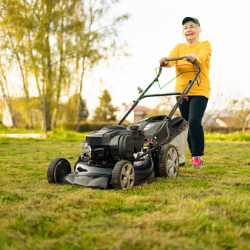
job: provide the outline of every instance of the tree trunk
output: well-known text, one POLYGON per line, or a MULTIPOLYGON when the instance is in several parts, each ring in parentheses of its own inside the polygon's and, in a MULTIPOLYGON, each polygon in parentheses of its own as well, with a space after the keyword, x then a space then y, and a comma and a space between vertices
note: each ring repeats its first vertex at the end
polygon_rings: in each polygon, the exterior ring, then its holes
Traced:
POLYGON ((59 42, 60 58, 59 75, 57 87, 56 105, 54 116, 54 122, 53 127, 56 128, 57 124, 57 119, 59 107, 59 102, 61 94, 62 87, 63 71, 63 62, 64 50, 63 46, 64 38, 64 25, 63 21, 64 15, 62 10, 61 21, 61 34, 59 34, 59 42))
POLYGON ((79 91, 77 105, 77 113, 76 122, 75 131, 78 132, 80 131, 80 127, 81 113, 81 96, 83 84, 83 80, 85 68, 84 69, 85 63, 85 57, 83 60, 83 64, 81 77, 80 82, 79 91))
MULTIPOLYGON (((36 85, 39 95, 40 98, 42 98, 41 87, 40 89, 39 80, 39 70, 37 66, 37 61, 33 53, 33 47, 31 39, 31 33, 29 28, 27 32, 29 48, 28 52, 32 62, 32 67, 34 71, 35 81, 36 79, 36 85)), ((28 15, 26 5, 27 7, 27 0, 24 0, 25 14, 27 19, 28 19, 28 15)))
POLYGON ((51 130, 52 114, 52 72, 51 65, 50 48, 49 40, 49 36, 48 34, 46 39, 47 51, 47 77, 46 88, 46 92, 47 106, 46 110, 47 116, 46 114, 47 120, 47 131, 49 131, 51 130))
POLYGON ((12 39, 12 36, 8 29, 7 25, 5 25, 7 32, 8 36, 11 46, 12 51, 17 60, 18 64, 21 74, 23 86, 24 91, 26 100, 26 109, 28 116, 29 118, 30 116, 29 99, 29 94, 28 87, 25 76, 24 70, 24 66, 21 61, 19 54, 17 51, 17 50, 12 39))
POLYGON ((91 21, 88 28, 88 35, 86 44, 84 54, 83 52, 82 59, 83 57, 82 66, 82 72, 79 87, 79 94, 77 106, 77 113, 76 124, 75 131, 79 132, 80 128, 81 112, 81 96, 83 85, 83 79, 85 71, 85 62, 87 53, 89 49, 90 37, 91 33, 91 29, 93 21, 92 14, 92 10, 90 7, 90 11, 91 21))
POLYGON ((46 116, 47 122, 46 120, 47 128, 46 130, 49 131, 51 130, 52 120, 52 99, 53 93, 52 95, 53 90, 52 75, 51 54, 51 50, 49 38, 50 38, 50 19, 51 11, 50 0, 47 0, 46 3, 46 8, 47 6, 46 13, 47 21, 45 25, 45 40, 46 54, 47 66, 46 64, 47 70, 47 78, 45 90, 46 92, 46 116))
POLYGON ((5 87, 4 89, 4 85, 2 81, 0 79, 1 90, 2 88, 3 97, 8 107, 10 114, 12 122, 12 126, 13 128, 17 128, 17 125, 15 117, 13 113, 13 111, 10 98, 9 93, 8 85, 7 82, 7 78, 5 76, 2 66, 1 62, 0 60, 0 64, 1 72, 2 76, 5 82, 5 87), (5 89, 6 87, 6 92, 8 93, 5 93, 5 89))

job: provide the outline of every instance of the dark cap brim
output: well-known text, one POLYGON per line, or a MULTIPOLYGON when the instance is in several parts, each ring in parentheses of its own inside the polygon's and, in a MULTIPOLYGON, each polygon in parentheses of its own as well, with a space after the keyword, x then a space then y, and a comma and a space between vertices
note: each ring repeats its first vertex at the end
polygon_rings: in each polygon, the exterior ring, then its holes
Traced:
POLYGON ((185 17, 182 22, 182 26, 183 25, 187 22, 189 21, 193 21, 195 23, 200 27, 200 24, 198 19, 191 17, 185 17))

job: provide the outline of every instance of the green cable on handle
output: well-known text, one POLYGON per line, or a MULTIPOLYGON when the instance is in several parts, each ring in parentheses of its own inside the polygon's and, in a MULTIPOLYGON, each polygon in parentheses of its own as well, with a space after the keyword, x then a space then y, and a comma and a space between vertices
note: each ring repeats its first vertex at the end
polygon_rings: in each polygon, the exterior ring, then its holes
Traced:
MULTIPOLYGON (((160 86, 159 79, 157 80, 160 91, 161 90, 167 85, 171 82, 177 78, 177 76, 175 77, 164 85, 163 87, 160 86)), ((155 69, 157 75, 157 70, 155 67, 155 69)))

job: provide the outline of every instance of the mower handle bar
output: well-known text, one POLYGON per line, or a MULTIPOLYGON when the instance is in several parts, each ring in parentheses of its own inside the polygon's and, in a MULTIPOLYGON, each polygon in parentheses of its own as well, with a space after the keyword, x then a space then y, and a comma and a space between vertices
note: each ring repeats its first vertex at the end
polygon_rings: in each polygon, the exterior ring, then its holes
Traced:
POLYGON ((184 56, 183 57, 179 57, 169 58, 165 58, 166 63, 168 61, 173 61, 182 60, 188 57, 184 56))
MULTIPOLYGON (((173 61, 182 60, 188 57, 184 56, 182 57, 168 58, 164 59, 167 61, 173 61)), ((197 68, 198 70, 200 67, 198 63, 196 58, 193 63, 197 68)))
MULTIPOLYGON (((157 82, 160 75, 162 71, 162 67, 160 67, 157 75, 155 79, 149 85, 141 94, 139 97, 134 103, 124 116, 119 122, 118 125, 121 125, 122 123, 135 107, 139 102, 143 97, 144 99, 145 94, 154 83, 157 82)), ((176 104, 172 110, 169 116, 169 118, 171 118, 173 114, 180 104, 180 103, 184 97, 189 91, 200 74, 201 70, 197 60, 196 60, 192 63, 197 67, 198 71, 198 72, 193 80, 194 81, 190 81, 191 84, 190 85, 186 91, 181 93, 181 96, 176 104)), ((182 60, 187 57, 185 56, 183 57, 167 58, 166 62, 167 61, 171 61, 182 60)), ((175 92, 177 93, 169 93, 171 94, 170 95, 175 94, 180 94, 180 93, 175 92)), ((150 95, 146 97, 154 96, 159 96, 157 95, 150 95)), ((163 95, 160 96, 164 96, 169 95, 169 94, 165 94, 163 95)))
MULTIPOLYGON (((169 58, 165 58, 166 63, 167 62, 172 61, 182 60, 188 57, 184 56, 181 56, 183 57, 177 57, 169 58)), ((197 68, 198 70, 200 67, 196 59, 195 59, 193 63, 197 68)), ((159 77, 162 71, 162 69, 160 66, 158 73, 158 77, 159 77)))

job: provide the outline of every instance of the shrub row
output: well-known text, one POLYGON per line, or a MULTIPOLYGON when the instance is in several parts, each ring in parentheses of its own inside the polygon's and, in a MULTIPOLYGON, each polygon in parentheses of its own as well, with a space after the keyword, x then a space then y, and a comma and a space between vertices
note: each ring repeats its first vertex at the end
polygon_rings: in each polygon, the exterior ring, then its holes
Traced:
MULTIPOLYGON (((222 127, 208 126, 204 126, 204 131, 208 133, 212 133, 214 132, 227 134, 229 133, 242 132, 242 127, 231 126, 229 127, 222 127)), ((246 128, 245 131, 246 132, 250 132, 250 128, 246 128)))
MULTIPOLYGON (((79 132, 87 132, 92 131, 99 130, 105 126, 109 125, 113 125, 115 123, 113 122, 101 122, 85 121, 87 122, 82 122, 80 123, 80 127, 79 132)), ((69 130, 74 131, 76 126, 75 123, 62 123, 57 125, 57 128, 65 130, 69 130)), ((125 126, 131 125, 128 123, 123 123, 124 127, 125 126)))
MULTIPOLYGON (((114 122, 99 122, 89 121, 85 121, 80 123, 80 131, 78 132, 87 132, 92 131, 99 130, 105 126, 114 124, 114 122)), ((222 127, 208 126, 204 126, 204 131, 207 133, 214 133, 214 132, 227 134, 229 133, 242 132, 242 128, 240 127, 233 126, 227 127, 222 127)), ((75 123, 61 123, 56 126, 60 129, 74 131, 75 129, 75 123)), ((126 122, 124 122, 123 125, 126 126, 130 125, 130 123, 126 122)), ((244 131, 246 132, 250 132, 250 128, 248 128, 244 131)))

